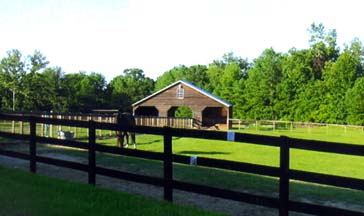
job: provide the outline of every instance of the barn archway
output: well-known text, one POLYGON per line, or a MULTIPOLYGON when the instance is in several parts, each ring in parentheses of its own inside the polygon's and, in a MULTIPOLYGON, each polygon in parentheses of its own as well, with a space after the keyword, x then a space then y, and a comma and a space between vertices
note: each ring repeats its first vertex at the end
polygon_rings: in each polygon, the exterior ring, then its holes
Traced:
POLYGON ((156 107, 152 106, 144 106, 142 107, 138 107, 135 111, 134 115, 145 116, 158 116, 159 114, 158 108, 157 110, 156 107))
POLYGON ((193 112, 191 108, 187 106, 181 106, 179 107, 178 107, 175 113, 175 117, 184 118, 193 118, 193 112))
POLYGON ((210 127, 212 126, 216 126, 222 124, 226 124, 227 112, 227 110, 221 107, 206 107, 202 112, 202 117, 203 115, 202 122, 202 126, 210 127))
POLYGON ((172 106, 168 111, 168 117, 185 118, 193 118, 193 112, 191 108, 187 106, 172 106))

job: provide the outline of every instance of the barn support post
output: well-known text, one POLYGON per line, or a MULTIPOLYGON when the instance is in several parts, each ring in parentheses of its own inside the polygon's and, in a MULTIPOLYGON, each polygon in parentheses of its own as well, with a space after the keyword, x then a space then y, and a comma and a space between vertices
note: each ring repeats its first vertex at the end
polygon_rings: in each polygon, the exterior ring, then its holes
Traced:
POLYGON ((289 171, 290 155, 289 142, 289 138, 284 136, 281 136, 280 155, 280 161, 279 192, 279 216, 288 216, 289 214, 289 171))
POLYGON ((95 185, 96 181, 96 171, 95 173, 96 167, 96 155, 95 151, 96 137, 96 132, 95 125, 92 119, 89 122, 88 132, 89 138, 88 143, 89 141, 88 156, 88 164, 89 168, 88 175, 88 183, 92 185, 95 185))
POLYGON ((173 178, 173 169, 172 150, 172 137, 170 134, 170 130, 172 130, 168 127, 164 127, 164 200, 172 202, 173 200, 173 184, 172 186, 173 178))
POLYGON ((207 109, 207 106, 195 105, 191 106, 190 107, 191 111, 192 109, 193 115, 193 119, 195 120, 197 128, 199 128, 203 126, 203 112, 206 107, 207 109))
POLYGON ((159 117, 168 117, 168 110, 172 107, 169 105, 159 105, 155 106, 159 113, 159 117))
MULTIPOLYGON (((227 108, 225 108, 227 111, 226 121, 227 127, 226 129, 228 130, 232 129, 233 123, 232 125, 232 121, 229 120, 233 118, 233 107, 231 106, 227 108)), ((239 131, 240 129, 240 119, 239 121, 239 131)))
POLYGON ((30 122, 29 120, 30 126, 30 140, 29 149, 30 161, 29 159, 30 165, 29 163, 30 168, 30 172, 35 173, 36 173, 36 123, 33 117, 34 116, 30 116, 30 122))

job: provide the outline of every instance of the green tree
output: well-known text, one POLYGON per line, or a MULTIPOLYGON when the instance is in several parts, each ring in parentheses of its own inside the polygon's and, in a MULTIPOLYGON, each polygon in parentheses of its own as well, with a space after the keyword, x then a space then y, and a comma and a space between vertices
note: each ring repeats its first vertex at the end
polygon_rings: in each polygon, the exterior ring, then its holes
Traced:
POLYGON ((0 68, 0 81, 3 88, 5 90, 2 95, 3 108, 8 109, 15 110, 19 108, 19 100, 17 100, 21 95, 23 93, 23 89, 22 85, 23 83, 23 79, 26 73, 25 68, 25 63, 19 50, 13 49, 15 50, 8 51, 6 57, 2 58, 0 68))
POLYGON ((33 54, 28 57, 28 58, 30 62, 30 67, 29 72, 31 73, 40 72, 41 70, 46 68, 49 63, 50 62, 46 60, 46 58, 40 51, 36 50, 33 54))
POLYGON ((156 79, 155 86, 155 91, 157 91, 179 80, 183 80, 187 70, 189 69, 187 67, 183 65, 179 65, 166 72, 162 75, 156 79))
POLYGON ((185 70, 184 70, 181 78, 179 79, 184 80, 190 82, 199 87, 203 89, 209 84, 209 79, 207 73, 207 67, 203 65, 194 65, 185 70))
POLYGON ((362 77, 357 79, 353 88, 349 89, 346 94, 345 101, 346 106, 348 115, 347 116, 347 122, 351 124, 364 125, 364 78, 362 77))
POLYGON ((244 95, 245 101, 244 110, 248 118, 253 119, 277 119, 277 112, 275 109, 275 103, 277 99, 277 84, 281 82, 282 73, 281 64, 282 58, 281 54, 277 53, 272 49, 266 49, 260 57, 255 60, 253 65, 248 71, 248 79, 246 80, 245 91, 244 95))
POLYGON ((242 105, 244 100, 243 95, 244 81, 241 69, 238 63, 237 62, 233 62, 227 65, 226 65, 224 69, 223 70, 218 83, 214 83, 216 84, 216 86, 213 92, 216 95, 229 102, 230 103, 234 104, 235 108, 236 108, 233 115, 238 116, 238 115, 237 111, 240 109, 240 105, 242 105))
POLYGON ((47 86, 48 94, 48 99, 52 106, 46 109, 44 109, 48 111, 52 110, 56 112, 65 112, 69 111, 68 109, 67 98, 65 86, 63 85, 64 79, 65 74, 64 73, 60 67, 55 67, 51 68, 46 68, 42 73, 42 74, 44 78, 44 85, 47 86))
POLYGON ((191 109, 192 108, 190 108, 186 106, 182 106, 177 108, 175 113, 175 117, 182 118, 191 118, 193 117, 193 113, 191 109))
POLYGON ((337 34, 335 29, 327 31, 322 23, 318 24, 313 23, 308 31, 311 35, 311 39, 310 39, 312 59, 312 65, 314 73, 316 79, 321 79, 322 74, 322 70, 324 69, 326 62, 331 61, 335 61, 339 54, 339 50, 336 44, 337 34))
POLYGON ((187 67, 183 65, 179 65, 164 73, 162 76, 158 77, 155 83, 155 91, 157 91, 179 80, 182 80, 190 82, 197 86, 201 88, 205 88, 209 83, 209 79, 207 73, 207 67, 203 65, 194 65, 190 67, 187 67))
POLYGON ((236 57, 233 53, 228 53, 223 55, 222 59, 214 60, 209 66, 207 72, 209 82, 206 86, 206 91, 213 92, 218 95, 220 94, 219 92, 227 86, 229 86, 232 82, 228 80, 236 79, 234 80, 239 83, 241 79, 247 79, 247 71, 250 65, 247 60, 240 57, 236 57))
POLYGON ((297 104, 294 110, 292 110, 294 113, 294 119, 299 121, 318 122, 324 122, 328 117, 328 112, 321 112, 328 109, 327 105, 322 103, 327 92, 327 88, 324 82, 320 80, 310 80, 300 92, 298 96, 297 104))
POLYGON ((78 91, 80 103, 83 105, 83 109, 89 111, 92 109, 98 108, 102 108, 104 104, 105 91, 106 87, 106 82, 105 77, 101 74, 93 72, 90 73, 90 74, 83 76, 80 82, 79 89, 78 91))
POLYGON ((63 88, 66 101, 65 104, 67 104, 67 110, 73 112, 85 111, 84 109, 85 105, 81 99, 81 90, 80 92, 81 86, 81 82, 87 75, 83 72, 78 72, 80 73, 66 74, 63 78, 61 84, 61 88, 62 90, 63 88))
POLYGON ((24 87, 23 93, 24 97, 22 101, 22 106, 24 110, 32 110, 34 111, 47 110, 51 107, 51 103, 49 99, 52 92, 50 90, 44 79, 44 76, 40 72, 46 68, 49 62, 47 61, 45 56, 38 51, 36 51, 28 57, 30 63, 29 67, 29 71, 24 77, 23 87, 24 87))
POLYGON ((240 57, 236 57, 233 53, 228 53, 223 55, 222 59, 214 60, 209 66, 207 72, 209 83, 205 85, 205 89, 210 92, 233 104, 234 106, 234 117, 239 118, 244 118, 245 114, 242 107, 245 103, 243 94, 244 94, 245 81, 247 77, 247 71, 250 65, 247 60, 240 57))
POLYGON ((301 116, 299 111, 300 107, 300 94, 303 93, 308 86, 307 83, 314 81, 313 68, 312 70, 311 63, 310 52, 307 50, 301 50, 291 49, 288 54, 283 56, 282 63, 282 77, 281 81, 277 86, 277 98, 275 106, 275 110, 277 111, 277 115, 280 119, 289 120, 294 120, 303 121, 305 117, 301 116))
POLYGON ((151 79, 145 76, 143 70, 135 68, 129 69, 124 70, 123 75, 118 76, 113 79, 108 85, 108 89, 110 100, 110 107, 116 107, 122 110, 127 111, 131 111, 131 104, 151 94, 154 88, 154 81, 151 79))

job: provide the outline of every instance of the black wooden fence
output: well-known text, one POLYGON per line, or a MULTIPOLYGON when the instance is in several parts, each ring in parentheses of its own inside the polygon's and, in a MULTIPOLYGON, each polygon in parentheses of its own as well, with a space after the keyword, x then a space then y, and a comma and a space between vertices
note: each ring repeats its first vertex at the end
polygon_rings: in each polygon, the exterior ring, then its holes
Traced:
POLYGON ((96 179, 96 174, 164 187, 164 200, 173 201, 173 190, 175 189, 242 202, 278 209, 281 216, 288 215, 290 211, 320 215, 359 215, 364 216, 364 213, 355 211, 289 200, 289 194, 290 180, 298 180, 315 183, 359 190, 364 190, 364 180, 290 169, 290 149, 301 149, 339 154, 364 156, 364 146, 360 145, 334 143, 297 139, 285 137, 277 137, 227 132, 180 129, 137 126, 133 128, 123 128, 121 129, 139 133, 164 135, 164 152, 160 153, 111 147, 96 144, 96 129, 120 130, 116 124, 90 121, 63 120, 30 116, 13 116, 0 114, 0 120, 25 121, 30 123, 30 135, 0 132, 0 137, 29 141, 29 154, 0 149, 0 154, 30 161, 30 172, 37 173, 37 163, 44 163, 88 172, 88 180, 89 184, 95 185, 96 179), (277 167, 199 157, 198 162, 199 166, 218 168, 275 177, 279 178, 279 194, 278 198, 257 195, 180 181, 173 178, 173 163, 190 164, 190 157, 172 154, 172 136, 181 137, 187 137, 218 140, 224 140, 231 139, 236 142, 265 145, 280 148, 280 166, 277 167), (163 178, 147 176, 96 166, 96 152, 105 152, 119 155, 123 155, 163 161, 164 165, 164 174, 163 178), (88 143, 69 140, 62 140, 37 136, 36 131, 37 124, 49 124, 89 128, 88 143), (88 164, 68 161, 36 155, 37 143, 46 143, 83 149, 88 150, 88 164))

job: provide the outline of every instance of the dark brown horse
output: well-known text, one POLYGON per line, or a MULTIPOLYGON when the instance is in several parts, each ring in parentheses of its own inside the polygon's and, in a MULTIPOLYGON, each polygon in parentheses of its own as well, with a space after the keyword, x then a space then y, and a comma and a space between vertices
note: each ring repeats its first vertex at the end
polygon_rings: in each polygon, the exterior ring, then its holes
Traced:
MULTIPOLYGON (((126 147, 128 147, 129 143, 129 136, 131 137, 131 141, 134 147, 134 149, 136 149, 135 132, 128 132, 124 130, 119 130, 121 131, 117 131, 117 146, 121 148, 126 147), (126 142, 124 145, 124 138, 126 138, 126 142)), ((120 111, 117 115, 116 120, 116 122, 119 126, 119 128, 132 127, 133 127, 136 125, 134 116, 132 114, 125 112, 121 113, 120 111)))

